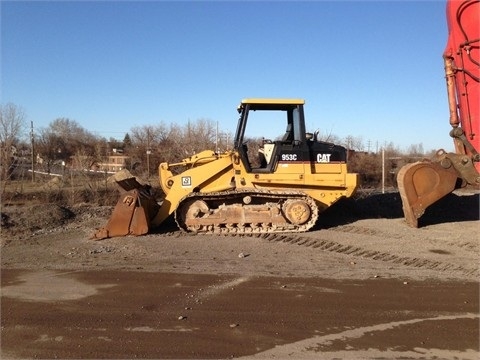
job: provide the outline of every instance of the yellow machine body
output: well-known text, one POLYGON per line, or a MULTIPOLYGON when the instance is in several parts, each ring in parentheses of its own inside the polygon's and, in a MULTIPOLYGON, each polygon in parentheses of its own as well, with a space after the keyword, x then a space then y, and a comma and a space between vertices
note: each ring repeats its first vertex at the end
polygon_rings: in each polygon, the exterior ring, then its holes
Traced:
MULTIPOLYGON (((346 160, 347 152, 344 147, 316 140, 312 134, 306 134, 303 107, 305 101, 297 99, 244 99, 238 108, 240 116, 232 150, 228 150, 221 153, 206 150, 185 159, 178 163, 161 163, 159 167, 160 184, 165 196, 155 214, 145 210, 149 229, 158 228, 170 215, 174 216, 179 227, 187 232, 208 233, 289 232, 307 231, 314 225, 320 213, 343 197, 352 197, 358 186, 358 174, 348 173, 346 160), (252 139, 246 136, 249 114, 254 113, 275 113, 281 120, 282 128, 286 128, 285 133, 274 140, 263 139, 261 145, 268 148, 268 160, 256 160, 257 155, 265 154, 264 148, 250 150, 252 139)), ((114 232, 98 231, 98 238, 114 232)), ((131 228, 128 234, 136 234, 131 228)))

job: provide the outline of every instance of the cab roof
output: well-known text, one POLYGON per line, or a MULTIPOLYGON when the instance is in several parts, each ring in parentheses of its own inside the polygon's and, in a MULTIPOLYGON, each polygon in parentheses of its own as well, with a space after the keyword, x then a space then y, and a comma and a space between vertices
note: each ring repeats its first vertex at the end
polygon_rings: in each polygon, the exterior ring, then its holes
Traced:
POLYGON ((305 104, 305 100, 296 98, 297 99, 287 98, 247 98, 241 100, 241 105, 246 104, 274 104, 295 105, 301 105, 305 104))
POLYGON ((239 113, 248 105, 251 110, 283 110, 283 111, 291 109, 292 107, 303 106, 305 102, 303 99, 296 99, 274 98, 246 98, 248 99, 243 99, 237 108, 237 110, 239 113))

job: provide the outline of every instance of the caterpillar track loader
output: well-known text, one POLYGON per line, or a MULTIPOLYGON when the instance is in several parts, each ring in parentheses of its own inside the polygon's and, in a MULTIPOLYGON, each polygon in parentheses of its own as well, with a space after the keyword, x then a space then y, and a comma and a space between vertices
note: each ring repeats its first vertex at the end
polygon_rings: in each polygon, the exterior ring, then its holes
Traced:
POLYGON ((480 0, 461 1, 457 0, 448 0, 446 13, 449 32, 447 44, 443 55, 444 61, 451 130, 450 135, 453 139, 455 152, 447 152, 441 148, 432 159, 407 165, 401 168, 397 176, 397 181, 403 205, 404 216, 407 224, 413 227, 418 227, 418 220, 424 213, 426 208, 457 188, 469 185, 476 188, 480 187, 480 85, 480 0))
POLYGON ((99 239, 116 236, 141 235, 159 227, 172 214, 180 230, 195 233, 245 233, 304 232, 314 226, 320 213, 342 198, 352 196, 358 185, 358 175, 347 171, 347 151, 344 147, 318 140, 316 134, 306 133, 304 115, 304 99, 244 99, 237 108, 240 114, 232 149, 221 153, 207 150, 186 158, 178 163, 161 163, 159 167, 160 184, 165 196, 160 206, 146 187, 128 173, 120 173, 115 177, 122 194, 106 226, 95 233, 92 238, 99 239), (263 139, 258 147, 255 143, 259 132, 272 134, 271 139, 263 139), (283 133, 274 135, 274 125, 280 125, 283 133))

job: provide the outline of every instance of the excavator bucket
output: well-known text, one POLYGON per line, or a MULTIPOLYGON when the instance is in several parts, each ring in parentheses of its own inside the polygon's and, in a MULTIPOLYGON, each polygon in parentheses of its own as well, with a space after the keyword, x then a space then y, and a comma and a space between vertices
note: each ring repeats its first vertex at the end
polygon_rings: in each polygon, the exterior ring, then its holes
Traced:
POLYGON ((418 228, 418 220, 424 213, 426 208, 454 190, 456 186, 458 175, 454 168, 450 166, 446 168, 442 167, 440 163, 428 161, 423 161, 406 165, 401 168, 397 176, 397 182, 403 206, 403 210, 406 222, 409 226, 418 228))
POLYGON ((150 228, 150 222, 155 216, 160 208, 154 197, 150 192, 148 186, 140 184, 135 177, 131 175, 127 170, 114 175, 114 179, 120 188, 121 195, 105 227, 97 230, 91 238, 95 240, 99 240, 111 237, 131 235, 143 235, 149 232, 150 228))

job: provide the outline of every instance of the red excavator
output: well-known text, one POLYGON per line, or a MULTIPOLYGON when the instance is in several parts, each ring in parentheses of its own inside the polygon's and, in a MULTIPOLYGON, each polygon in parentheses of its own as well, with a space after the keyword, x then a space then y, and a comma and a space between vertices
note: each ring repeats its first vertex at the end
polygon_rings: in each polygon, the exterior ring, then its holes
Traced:
POLYGON ((413 227, 418 227, 418 220, 424 213, 427 207, 458 188, 467 186, 480 187, 480 122, 479 118, 480 112, 480 0, 448 0, 446 12, 449 33, 448 40, 443 56, 444 60, 451 129, 450 135, 453 139, 455 152, 451 153, 447 152, 442 149, 438 150, 432 159, 406 165, 400 169, 397 178, 399 190, 402 200, 404 213, 407 224, 413 227))

